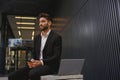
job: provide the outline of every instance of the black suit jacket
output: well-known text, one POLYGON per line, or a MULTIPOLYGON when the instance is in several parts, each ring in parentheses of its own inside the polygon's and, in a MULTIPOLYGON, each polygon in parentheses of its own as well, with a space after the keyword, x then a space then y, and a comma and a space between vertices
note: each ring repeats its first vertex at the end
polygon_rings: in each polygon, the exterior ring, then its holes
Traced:
MULTIPOLYGON (((43 61, 44 65, 48 65, 54 72, 58 72, 59 67, 60 63, 61 56, 62 46, 62 39, 60 35, 59 35, 55 32, 51 30, 51 31, 47 39, 45 46, 43 50, 43 61)), ((34 45, 33 54, 33 58, 39 60, 40 56, 41 41, 41 34, 40 34, 36 36, 34 40, 34 45)))

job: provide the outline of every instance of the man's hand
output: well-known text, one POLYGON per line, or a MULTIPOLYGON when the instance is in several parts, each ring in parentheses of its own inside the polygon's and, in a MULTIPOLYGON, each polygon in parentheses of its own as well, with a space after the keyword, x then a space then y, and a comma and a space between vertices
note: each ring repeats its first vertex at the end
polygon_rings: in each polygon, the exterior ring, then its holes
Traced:
POLYGON ((32 62, 28 61, 27 63, 30 69, 31 67, 32 69, 32 62))
POLYGON ((32 61, 28 62, 27 63, 29 67, 30 68, 34 68, 38 66, 42 66, 42 62, 39 60, 30 60, 32 61))

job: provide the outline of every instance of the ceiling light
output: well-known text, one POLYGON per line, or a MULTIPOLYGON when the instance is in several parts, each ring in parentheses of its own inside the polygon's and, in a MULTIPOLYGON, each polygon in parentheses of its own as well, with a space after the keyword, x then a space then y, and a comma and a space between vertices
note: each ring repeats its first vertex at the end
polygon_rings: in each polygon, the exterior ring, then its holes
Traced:
POLYGON ((16 22, 16 24, 24 24, 31 25, 35 25, 35 23, 29 22, 16 22))
POLYGON ((35 32, 33 30, 32 35, 32 41, 34 38, 34 34, 35 32))
POLYGON ((15 16, 15 18, 20 19, 33 19, 34 20, 38 18, 34 17, 27 17, 19 16, 15 16))
POLYGON ((20 37, 21 35, 21 31, 19 29, 18 33, 20 37))
POLYGON ((36 29, 33 27, 16 27, 19 29, 36 29))
POLYGON ((34 36, 32 36, 32 41, 34 38, 34 36))
POLYGON ((32 36, 34 36, 34 30, 32 33, 32 36))

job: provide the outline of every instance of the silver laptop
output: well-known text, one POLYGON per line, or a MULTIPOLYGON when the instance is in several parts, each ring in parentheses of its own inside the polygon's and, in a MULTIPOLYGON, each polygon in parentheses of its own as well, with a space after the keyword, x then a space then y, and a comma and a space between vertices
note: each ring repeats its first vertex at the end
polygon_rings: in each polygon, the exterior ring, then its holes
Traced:
POLYGON ((8 77, 0 77, 0 80, 8 80, 8 77))
POLYGON ((61 62, 59 70, 58 75, 70 75, 81 74, 82 69, 84 64, 85 59, 62 59, 61 62))

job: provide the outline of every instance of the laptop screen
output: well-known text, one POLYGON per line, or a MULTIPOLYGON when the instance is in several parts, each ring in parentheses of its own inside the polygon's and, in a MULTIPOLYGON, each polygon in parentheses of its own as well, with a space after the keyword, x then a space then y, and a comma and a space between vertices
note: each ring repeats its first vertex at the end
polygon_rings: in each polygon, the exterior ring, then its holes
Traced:
POLYGON ((58 75, 68 75, 81 74, 82 69, 84 64, 84 59, 62 59, 61 62, 59 70, 58 75))

